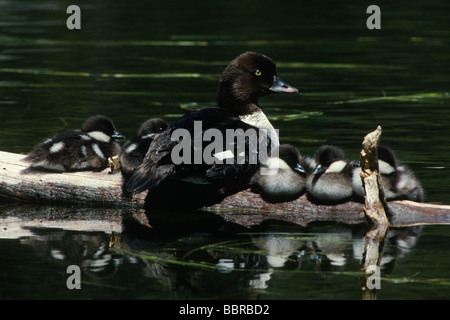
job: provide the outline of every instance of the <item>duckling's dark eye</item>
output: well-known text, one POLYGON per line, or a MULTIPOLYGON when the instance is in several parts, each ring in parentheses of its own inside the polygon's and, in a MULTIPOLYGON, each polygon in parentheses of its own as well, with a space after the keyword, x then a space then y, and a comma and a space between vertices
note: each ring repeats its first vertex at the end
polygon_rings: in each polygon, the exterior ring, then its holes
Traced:
POLYGON ((253 73, 257 76, 261 76, 262 74, 262 72, 258 69, 253 73))

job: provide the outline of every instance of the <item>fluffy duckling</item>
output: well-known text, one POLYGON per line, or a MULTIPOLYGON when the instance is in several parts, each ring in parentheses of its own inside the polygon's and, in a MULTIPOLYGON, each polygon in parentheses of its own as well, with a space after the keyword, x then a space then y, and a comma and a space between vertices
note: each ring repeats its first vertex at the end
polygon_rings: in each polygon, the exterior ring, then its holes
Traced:
POLYGON ((164 131, 168 127, 168 123, 164 120, 160 118, 152 118, 144 122, 141 126, 137 137, 125 143, 122 148, 119 158, 121 170, 123 176, 129 178, 136 167, 140 165, 145 157, 151 143, 160 132, 164 131))
MULTIPOLYGON (((157 135, 162 132, 168 127, 168 123, 164 120, 160 118, 152 118, 144 122, 141 126, 137 137, 125 143, 122 147, 119 157, 123 185, 125 185, 135 169, 141 164, 144 159, 151 144, 157 135)), ((128 193, 123 187, 123 196, 129 196, 132 194, 128 193)))
MULTIPOLYGON (((386 201, 395 200, 410 200, 418 202, 423 202, 424 193, 420 183, 416 178, 411 170, 399 163, 393 150, 383 145, 378 145, 378 157, 379 171, 381 175, 382 184, 385 195, 386 201)), ((359 167, 354 169, 353 177, 352 181, 353 191, 356 197, 363 198, 365 194, 360 176, 361 168, 359 167)))
POLYGON ((334 146, 324 145, 317 150, 315 154, 315 160, 317 165, 312 175, 308 178, 307 182, 308 196, 312 202, 335 204, 345 202, 351 199, 352 195, 352 172, 355 165, 352 161, 346 160, 344 153, 340 148, 334 146))
POLYGON ((91 171, 100 171, 104 169, 108 166, 108 158, 120 154, 120 145, 113 139, 122 139, 125 137, 117 131, 111 119, 100 115, 89 117, 85 122, 81 129, 73 129, 64 131, 59 133, 35 147, 24 160, 30 163, 30 169, 36 170, 56 172, 91 171))
POLYGON ((271 153, 274 155, 278 154, 278 156, 270 157, 267 162, 261 165, 257 172, 250 181, 250 186, 252 191, 261 195, 264 200, 268 202, 274 203, 291 201, 296 199, 304 193, 306 189, 306 177, 311 174, 314 168, 314 161, 309 158, 301 156, 300 152, 292 145, 283 144, 279 146, 278 153, 271 153))

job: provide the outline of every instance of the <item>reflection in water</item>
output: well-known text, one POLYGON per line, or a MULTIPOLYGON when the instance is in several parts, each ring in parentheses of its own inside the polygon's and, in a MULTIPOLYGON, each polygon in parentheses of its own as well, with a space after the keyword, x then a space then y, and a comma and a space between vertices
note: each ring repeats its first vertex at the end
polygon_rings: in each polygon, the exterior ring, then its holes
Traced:
MULTIPOLYGON (((350 275, 349 281, 358 284, 358 273, 364 248, 365 225, 352 226, 333 223, 321 223, 311 224, 306 227, 273 221, 268 221, 252 228, 245 228, 225 221, 217 215, 208 212, 182 213, 155 213, 149 214, 150 227, 129 215, 124 215, 121 224, 122 231, 74 231, 65 229, 26 227, 27 236, 20 236, 21 244, 31 247, 36 254, 55 263, 80 266, 82 270, 82 283, 115 283, 115 275, 122 270, 128 270, 131 265, 138 266, 132 279, 154 279, 169 293, 171 298, 192 299, 196 298, 219 299, 255 299, 261 294, 270 290, 273 282, 303 274, 308 275, 321 275, 324 280, 342 273, 350 275)), ((403 257, 414 247, 421 231, 421 226, 388 230, 381 266, 383 275, 394 274, 396 262, 403 257)), ((127 288, 127 282, 121 282, 120 286, 127 288)), ((26 220, 17 222, 25 226, 26 220)))
POLYGON ((32 246, 36 252, 41 256, 63 261, 68 265, 79 265, 85 273, 94 277, 108 277, 113 275, 117 268, 122 262, 123 257, 117 256, 111 251, 110 244, 110 238, 114 235, 109 235, 102 232, 75 232, 68 230, 63 230, 31 229, 33 236, 21 239, 21 244, 32 246))

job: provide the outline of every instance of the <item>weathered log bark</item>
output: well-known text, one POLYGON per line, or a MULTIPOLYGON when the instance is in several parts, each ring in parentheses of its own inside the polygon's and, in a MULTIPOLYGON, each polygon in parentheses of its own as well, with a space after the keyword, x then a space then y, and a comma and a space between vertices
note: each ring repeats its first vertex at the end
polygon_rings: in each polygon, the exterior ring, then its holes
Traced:
POLYGON ((121 197, 121 174, 110 174, 110 169, 106 169, 101 172, 94 172, 52 173, 33 171, 28 169, 27 163, 23 161, 24 155, 4 152, 0 152, 0 196, 5 200, 11 200, 34 203, 63 204, 79 204, 91 206, 120 207, 124 207, 132 205, 139 205, 143 203, 144 199, 144 195, 139 195, 131 202, 126 200, 121 197))
MULTIPOLYGON (((386 230, 389 224, 385 209, 386 205, 383 188, 382 190, 381 176, 379 172, 377 151, 379 138, 381 134, 381 128, 379 125, 376 130, 366 135, 362 143, 361 160, 361 177, 363 182, 365 193, 365 202, 364 211, 369 221, 378 229, 382 229, 386 230)), ((383 237, 384 233, 379 235, 383 237)))
MULTIPOLYGON (((59 204, 85 206, 94 206, 108 208, 141 208, 145 198, 145 192, 137 195, 130 201, 121 198, 121 174, 109 174, 109 169, 99 172, 55 173, 32 173, 26 172, 27 164, 22 161, 24 155, 4 152, 0 152, 0 202, 12 201, 45 204, 59 204)), ((221 203, 205 209, 214 212, 228 221, 238 223, 245 226, 250 226, 259 224, 263 221, 272 219, 281 220, 303 225, 313 221, 336 221, 351 224, 365 223, 366 220, 362 203, 350 202, 332 206, 328 205, 317 205, 308 201, 307 197, 303 196, 292 202, 273 204, 263 201, 260 196, 249 191, 243 191, 226 199, 221 203)), ((429 224, 450 224, 450 206, 418 203, 407 201, 393 201, 388 204, 392 226, 407 226, 429 224)))
POLYGON ((378 270, 379 270, 384 244, 384 240, 389 224, 385 208, 387 208, 381 181, 381 176, 379 172, 378 157, 377 153, 378 143, 381 133, 381 128, 379 125, 376 130, 366 135, 362 143, 361 160, 361 178, 363 182, 365 193, 365 202, 364 211, 371 227, 367 232, 365 236, 365 250, 363 255, 362 268, 362 283, 363 299, 368 300, 372 300, 376 298, 376 292, 377 288, 369 281, 370 277, 379 276, 378 270))

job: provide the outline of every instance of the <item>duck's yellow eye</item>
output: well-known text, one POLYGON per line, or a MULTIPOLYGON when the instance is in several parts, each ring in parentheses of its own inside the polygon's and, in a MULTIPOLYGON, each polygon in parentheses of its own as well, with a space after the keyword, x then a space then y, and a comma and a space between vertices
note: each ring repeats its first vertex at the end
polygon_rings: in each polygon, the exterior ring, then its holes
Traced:
POLYGON ((261 71, 257 69, 254 74, 257 76, 261 76, 262 72, 261 71))

